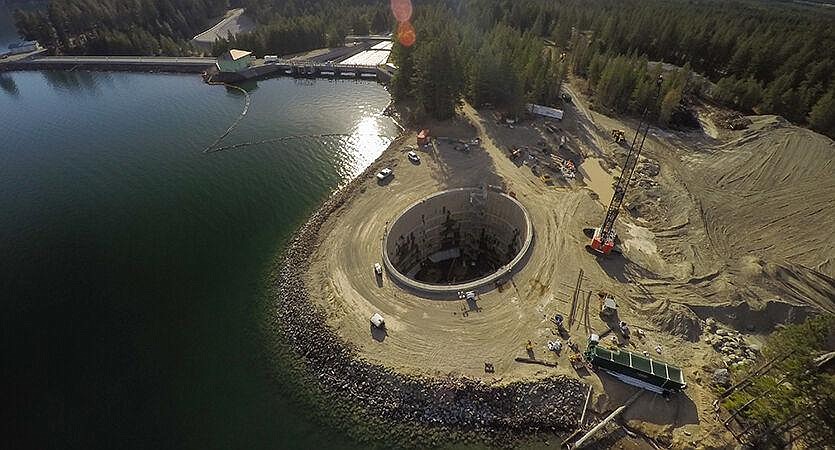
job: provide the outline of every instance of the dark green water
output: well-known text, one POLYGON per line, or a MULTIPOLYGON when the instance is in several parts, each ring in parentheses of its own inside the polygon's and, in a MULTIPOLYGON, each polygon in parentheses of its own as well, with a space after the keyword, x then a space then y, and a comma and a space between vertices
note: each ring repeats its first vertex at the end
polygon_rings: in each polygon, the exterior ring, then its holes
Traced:
POLYGON ((301 84, 291 79, 262 80, 252 92, 250 112, 224 144, 292 135, 347 133, 345 138, 299 139, 211 154, 200 152, 241 112, 242 94, 202 83, 199 76, 109 73, 30 72, 5 74, 0 92, 0 327, 2 339, 2 435, 5 448, 255 448, 351 446, 340 431, 308 422, 275 386, 264 369, 265 344, 260 327, 266 299, 266 278, 275 255, 292 232, 332 190, 368 165, 397 133, 394 123, 379 114, 390 99, 381 85, 354 82, 301 84))

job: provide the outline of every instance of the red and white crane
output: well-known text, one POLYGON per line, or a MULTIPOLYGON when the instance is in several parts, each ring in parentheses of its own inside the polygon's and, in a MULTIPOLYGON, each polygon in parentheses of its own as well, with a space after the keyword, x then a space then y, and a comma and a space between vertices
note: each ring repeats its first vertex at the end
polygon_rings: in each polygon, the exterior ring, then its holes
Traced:
POLYGON ((595 251, 604 255, 610 254, 615 245, 616 235, 614 224, 617 218, 628 187, 633 175, 650 126, 646 119, 650 104, 655 103, 659 95, 663 78, 659 75, 657 82, 657 87, 654 100, 646 105, 644 109, 634 137, 630 145, 626 160, 623 166, 620 177, 614 189, 614 193, 601 226, 594 229, 590 247, 595 251), (639 144, 636 149, 636 144, 642 132, 642 136, 639 144))

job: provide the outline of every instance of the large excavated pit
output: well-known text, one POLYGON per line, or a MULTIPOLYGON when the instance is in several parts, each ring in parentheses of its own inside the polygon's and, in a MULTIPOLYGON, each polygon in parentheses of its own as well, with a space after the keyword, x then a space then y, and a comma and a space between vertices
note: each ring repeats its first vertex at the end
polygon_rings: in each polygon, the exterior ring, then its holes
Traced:
POLYGON ((390 277, 402 285, 421 294, 434 297, 455 297, 458 292, 473 290, 484 292, 495 287, 521 266, 531 246, 534 231, 527 211, 517 200, 505 194, 478 188, 460 188, 436 193, 416 202, 398 216, 390 225, 383 241, 383 259, 390 277))

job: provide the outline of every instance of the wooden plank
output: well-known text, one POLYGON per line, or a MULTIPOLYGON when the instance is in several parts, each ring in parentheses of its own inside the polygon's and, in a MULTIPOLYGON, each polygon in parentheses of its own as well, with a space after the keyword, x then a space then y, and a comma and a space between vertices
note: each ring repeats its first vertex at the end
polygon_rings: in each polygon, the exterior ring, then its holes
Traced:
POLYGON ((557 363, 552 363, 541 360, 530 358, 516 357, 515 360, 517 362, 542 365, 548 367, 558 367, 557 363))
POLYGON ((592 390, 592 386, 590 385, 589 385, 584 405, 582 414, 579 423, 579 427, 582 428, 584 423, 584 421, 592 390))
POLYGON ((573 292, 571 311, 568 319, 569 321, 569 328, 573 325, 576 318, 577 304, 579 297, 583 276, 583 269, 580 269, 578 279, 574 289, 574 294, 573 292))

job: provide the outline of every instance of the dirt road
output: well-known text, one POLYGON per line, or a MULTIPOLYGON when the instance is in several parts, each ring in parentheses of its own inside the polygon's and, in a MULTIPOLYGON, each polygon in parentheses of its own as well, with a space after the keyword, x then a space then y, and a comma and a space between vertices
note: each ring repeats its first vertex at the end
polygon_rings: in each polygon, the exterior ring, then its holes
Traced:
POLYGON ((244 8, 238 8, 227 11, 226 16, 213 26, 197 35, 192 38, 192 42, 199 47, 204 48, 210 48, 217 38, 225 38, 230 34, 235 35, 241 33, 252 31, 255 27, 254 21, 248 17, 244 15, 244 8))

